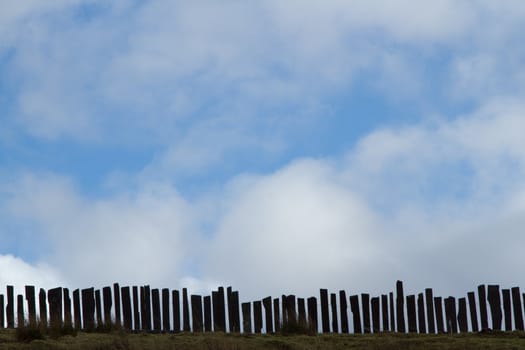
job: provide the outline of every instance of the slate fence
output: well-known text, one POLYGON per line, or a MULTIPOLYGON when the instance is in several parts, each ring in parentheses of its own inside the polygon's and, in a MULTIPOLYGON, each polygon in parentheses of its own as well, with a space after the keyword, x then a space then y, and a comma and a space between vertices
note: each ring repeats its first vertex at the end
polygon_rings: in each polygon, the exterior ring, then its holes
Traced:
POLYGON ((97 331, 109 325, 137 332, 189 332, 272 333, 284 330, 306 331, 310 333, 378 333, 382 332, 417 333, 453 333, 478 332, 484 330, 524 331, 524 314, 525 294, 521 293, 519 287, 501 290, 499 285, 479 285, 476 292, 468 292, 464 298, 434 296, 432 288, 428 288, 418 294, 404 295, 403 282, 397 280, 395 292, 375 296, 365 293, 347 296, 344 290, 330 294, 327 289, 320 289, 319 297, 300 298, 293 295, 283 295, 279 298, 267 297, 261 300, 240 303, 238 291, 221 287, 205 296, 188 294, 188 290, 152 289, 148 286, 120 286, 116 282, 112 287, 79 289, 70 292, 67 288, 40 289, 37 296, 35 286, 25 286, 25 295, 15 295, 13 286, 7 286, 6 295, 0 294, 0 328, 13 328, 23 325, 40 324, 52 327, 69 327, 86 331, 97 331))

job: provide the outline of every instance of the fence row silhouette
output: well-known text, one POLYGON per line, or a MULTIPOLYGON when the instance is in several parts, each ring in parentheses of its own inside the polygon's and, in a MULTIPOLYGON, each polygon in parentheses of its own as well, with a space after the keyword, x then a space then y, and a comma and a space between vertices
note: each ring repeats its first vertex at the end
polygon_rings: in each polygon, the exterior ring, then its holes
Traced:
POLYGON ((403 281, 397 281, 395 292, 372 297, 366 293, 347 297, 344 290, 330 294, 327 289, 320 289, 320 297, 298 298, 294 295, 283 295, 279 298, 267 297, 261 300, 239 303, 239 291, 221 287, 206 296, 188 294, 187 290, 153 289, 148 286, 120 287, 118 283, 101 289, 90 288, 73 291, 71 296, 68 288, 40 289, 38 295, 38 312, 35 286, 25 286, 25 295, 16 294, 16 314, 15 309, 15 295, 13 286, 7 286, 7 295, 0 294, 0 328, 14 328, 23 325, 41 325, 55 327, 69 327, 86 331, 91 331, 115 325, 129 331, 144 332, 193 332, 272 333, 284 330, 306 331, 312 333, 376 333, 380 332, 439 333, 477 332, 483 330, 524 330, 523 304, 525 304, 525 293, 521 294, 519 287, 500 289, 499 285, 479 285, 476 292, 468 292, 466 297, 459 298, 434 296, 431 287, 421 293, 404 296, 403 281))

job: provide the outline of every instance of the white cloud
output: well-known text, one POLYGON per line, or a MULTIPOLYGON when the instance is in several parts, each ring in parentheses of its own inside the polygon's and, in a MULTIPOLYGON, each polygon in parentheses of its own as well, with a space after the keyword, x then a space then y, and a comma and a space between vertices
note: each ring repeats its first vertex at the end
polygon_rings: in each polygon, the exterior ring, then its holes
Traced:
POLYGON ((30 264, 19 258, 9 255, 4 255, 0 254, 0 285, 4 286, 11 285, 15 287, 15 293, 23 293, 25 285, 32 285, 38 288, 43 288, 47 289, 67 285, 65 281, 58 270, 44 263, 30 264))

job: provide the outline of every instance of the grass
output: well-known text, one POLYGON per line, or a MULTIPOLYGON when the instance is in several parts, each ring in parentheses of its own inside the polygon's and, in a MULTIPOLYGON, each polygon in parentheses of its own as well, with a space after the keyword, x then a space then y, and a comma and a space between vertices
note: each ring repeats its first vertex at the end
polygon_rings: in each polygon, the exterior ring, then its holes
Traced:
POLYGON ((17 330, 4 329, 0 331, 0 349, 43 349, 50 350, 61 349, 98 350, 111 349, 132 350, 136 349, 227 350, 247 349, 254 350, 265 349, 288 350, 359 349, 370 350, 383 349, 390 350, 433 349, 437 350, 446 349, 458 350, 481 349, 499 349, 504 350, 525 349, 525 333, 523 332, 455 335, 411 335, 395 334, 361 335, 288 335, 281 334, 271 335, 198 334, 136 334, 117 331, 102 333, 93 332, 89 333, 81 332, 56 336, 52 333, 41 333, 42 337, 37 337, 33 339, 17 340, 17 330))

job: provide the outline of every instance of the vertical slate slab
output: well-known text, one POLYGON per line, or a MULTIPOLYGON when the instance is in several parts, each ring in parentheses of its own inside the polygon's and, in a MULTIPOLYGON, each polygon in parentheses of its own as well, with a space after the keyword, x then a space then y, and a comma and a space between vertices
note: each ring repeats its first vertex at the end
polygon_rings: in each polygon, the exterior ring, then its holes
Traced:
POLYGON ((0 328, 5 328, 5 324, 4 313, 5 302, 4 295, 2 294, 0 294, 0 328))
POLYGON ((152 330, 152 322, 151 293, 151 289, 149 285, 145 285, 147 286, 144 286, 144 290, 145 316, 145 326, 143 323, 143 330, 150 331, 152 330))
POLYGON ((112 301, 112 297, 111 288, 107 286, 102 288, 102 294, 103 303, 104 315, 104 323, 109 325, 110 323, 111 325, 111 317, 112 301))
POLYGON ((403 282, 398 280, 396 283, 396 305, 397 327, 397 332, 404 333, 406 332, 405 324, 404 311, 404 301, 403 282))
POLYGON ((251 320, 251 304, 248 302, 241 304, 242 314, 243 329, 243 333, 248 334, 252 333, 251 320))
POLYGON ((24 314, 24 299, 23 295, 18 295, 17 298, 17 326, 20 327, 24 326, 25 325, 24 314))
POLYGON ((118 326, 122 325, 121 324, 121 309, 120 292, 120 288, 118 283, 114 283, 113 288, 114 295, 115 315, 115 324, 118 326))
POLYGON ((219 310, 218 316, 218 320, 219 330, 223 332, 226 332, 226 327, 225 306, 225 301, 224 288, 219 286, 218 291, 218 312, 219 310))
POLYGON ((389 322, 388 307, 389 309, 388 302, 388 297, 385 293, 381 297, 381 301, 382 321, 382 329, 385 333, 389 331, 389 322))
POLYGON ((458 332, 457 322, 456 311, 456 301, 454 297, 450 296, 444 300, 445 306, 446 323, 447 327, 447 332, 450 333, 454 333, 454 334, 458 332))
POLYGON ((516 330, 523 331, 524 329, 523 311, 520 296, 520 291, 519 287, 513 287, 511 290, 514 315, 514 319, 515 325, 516 330))
MULTIPOLYGON (((29 324, 33 326, 37 324, 36 311, 36 302, 35 287, 33 286, 25 286, 25 296, 28 306, 28 318, 29 324)), ((3 306, 0 310, 1 310, 2 315, 3 317, 3 306)), ((2 327, 3 329, 3 325, 2 323, 2 327)))
POLYGON ((254 333, 258 334, 261 333, 262 325, 262 306, 260 301, 255 301, 254 303, 253 301, 254 317, 254 333))
POLYGON ((40 323, 46 328, 48 324, 47 319, 47 307, 46 292, 42 287, 39 291, 39 307, 40 323))
POLYGON ((233 325, 232 324, 232 317, 233 313, 231 299, 232 299, 231 294, 232 296, 232 287, 230 286, 226 288, 226 306, 228 318, 228 322, 226 322, 226 332, 232 332, 233 325))
POLYGON ((425 301, 423 293, 419 293, 418 295, 417 302, 418 323, 418 329, 419 333, 424 334, 426 334, 425 310, 424 307, 425 301))
POLYGON ((183 294, 182 298, 183 306, 183 331, 186 332, 190 332, 191 330, 190 326, 189 305, 188 299, 187 288, 183 288, 183 294))
POLYGON ((95 295, 94 288, 89 288, 81 290, 82 300, 82 307, 83 325, 83 329, 87 331, 91 331, 95 329, 95 321, 94 317, 95 311, 95 295))
POLYGON ((394 297, 393 292, 390 292, 389 295, 389 299, 390 319, 390 330, 393 332, 397 331, 396 330, 396 323, 394 301, 394 297))
POLYGON ((321 308, 322 328, 322 332, 325 333, 329 333, 330 331, 329 317, 328 298, 328 293, 327 289, 320 289, 320 298, 321 308))
POLYGON ((332 332, 335 333, 339 333, 339 329, 337 313, 337 305, 336 294, 331 292, 330 297, 331 308, 332 320, 332 332))
POLYGON ((170 293, 168 288, 163 288, 162 291, 162 319, 163 327, 162 327, 164 332, 169 332, 170 328, 170 303, 169 305, 170 300, 169 299, 170 293))
POLYGON ((287 302, 287 296, 283 294, 281 297, 281 301, 282 317, 282 325, 283 327, 288 324, 287 313, 287 305, 286 300, 287 302))
POLYGON ((434 313, 434 304, 433 291, 430 287, 425 289, 426 309, 427 321, 428 329, 428 333, 433 334, 436 332, 435 326, 434 313))
POLYGON ((473 292, 468 292, 467 294, 469 305, 471 323, 473 332, 478 332, 479 330, 477 312, 476 306, 475 293, 473 292))
MULTIPOLYGON (((124 329, 128 330, 132 330, 132 310, 131 291, 129 286, 121 287, 122 314, 123 318, 123 325, 124 329)), ((111 300, 111 290, 109 290, 109 300, 111 300)), ((110 308, 109 315, 110 315, 111 310, 110 308)), ((105 309, 105 314, 107 311, 105 309)), ((106 300, 107 294, 105 298, 106 300)))
POLYGON ((374 297, 372 298, 371 299, 372 321, 372 331, 377 334, 380 330, 380 298, 378 297, 374 297))
POLYGON ((73 300, 74 320, 74 328, 78 330, 80 330, 82 327, 81 303, 80 298, 80 290, 76 288, 73 292, 73 300))
POLYGON ((279 332, 281 328, 280 315, 279 309, 280 311, 279 302, 279 298, 275 298, 273 301, 274 315, 274 328, 275 332, 279 332))
POLYGON ((306 328, 308 324, 306 316, 306 310, 305 299, 303 298, 299 298, 297 299, 298 313, 298 324, 305 329, 307 329, 306 328))
POLYGON ((7 302, 6 311, 7 327, 10 328, 14 328, 15 326, 14 305, 14 287, 9 285, 5 288, 7 288, 7 302))
POLYGON ((290 295, 286 296, 286 311, 287 319, 289 323, 296 324, 297 320, 296 309, 296 300, 295 295, 290 295))
POLYGON ((362 293, 361 296, 362 307, 363 321, 363 329, 364 333, 370 333, 371 331, 370 309, 370 298, 369 294, 365 293, 362 293))
POLYGON ((153 325, 153 330, 156 332, 160 332, 162 328, 161 323, 161 312, 160 297, 160 293, 159 289, 156 289, 156 288, 151 290, 152 296, 152 303, 153 325))
POLYGON ((307 299, 308 319, 308 324, 309 328, 312 333, 317 334, 318 332, 318 317, 317 300, 315 297, 311 297, 307 299))
POLYGON ((141 325, 141 331, 143 330, 147 330, 146 322, 146 307, 145 288, 146 287, 142 286, 140 288, 140 305, 141 325))
POLYGON ((498 285, 489 285, 488 288, 487 296, 489 303, 491 311, 492 321, 493 325, 492 330, 502 330, 502 321, 501 300, 500 293, 498 285))
POLYGON ((406 297, 407 305, 407 311, 408 327, 408 331, 411 333, 417 333, 417 328, 416 307, 416 302, 415 295, 409 295, 406 297))
POLYGON ((180 294, 178 290, 173 290, 172 293, 172 301, 173 323, 173 331, 176 333, 180 332, 181 328, 180 307, 180 294))
POLYGON ((204 299, 204 328, 205 332, 212 332, 212 320, 211 301, 211 297, 209 296, 205 296, 204 299))
POLYGON ((51 289, 48 292, 48 299, 50 315, 50 324, 52 328, 56 327, 58 328, 62 326, 62 287, 51 289))
POLYGON ((100 290, 97 289, 95 292, 95 299, 96 313, 97 327, 101 327, 103 324, 102 305, 101 299, 101 295, 100 290))
POLYGON ((191 295, 191 304, 192 314, 193 332, 200 333, 204 332, 203 331, 203 326, 202 301, 202 297, 199 295, 191 295))
POLYGON ((344 290, 340 290, 339 292, 340 308, 341 330, 341 332, 345 334, 349 333, 348 314, 348 304, 345 291, 344 290))
POLYGON ((132 289, 133 297, 133 314, 134 326, 134 330, 139 331, 141 328, 141 323, 140 304, 140 300, 139 296, 138 287, 133 285, 132 289))
POLYGON ((485 285, 479 285, 478 288, 478 296, 479 300, 480 316, 481 328, 482 330, 486 330, 489 328, 488 323, 487 302, 486 290, 485 285))
POLYGON ((508 289, 502 289, 503 301, 504 316, 505 324, 505 331, 511 331, 512 329, 512 320, 511 305, 511 301, 510 290, 508 289))
POLYGON ((353 317, 353 321, 354 333, 357 334, 361 334, 362 332, 361 320, 360 313, 359 300, 358 295, 354 295, 350 296, 350 304, 351 310, 353 317))
POLYGON ((460 332, 464 333, 468 332, 467 310, 466 298, 459 298, 458 301, 458 314, 457 316, 459 327, 460 332))
POLYGON ((265 310, 265 317, 266 333, 269 334, 274 332, 273 330, 273 326, 272 299, 270 295, 269 297, 267 297, 262 300, 263 306, 265 310))
POLYGON ((234 290, 231 294, 232 315, 232 319, 230 319, 230 331, 234 333, 240 333, 240 320, 239 299, 239 292, 234 290))
POLYGON ((64 288, 63 291, 63 295, 64 315, 64 324, 66 328, 71 328, 72 326, 72 321, 71 304, 71 300, 68 288, 64 288))
POLYGON ((436 320, 436 324, 437 334, 441 334, 445 332, 444 328, 443 309, 442 298, 440 297, 435 297, 434 300, 434 305, 436 320))

